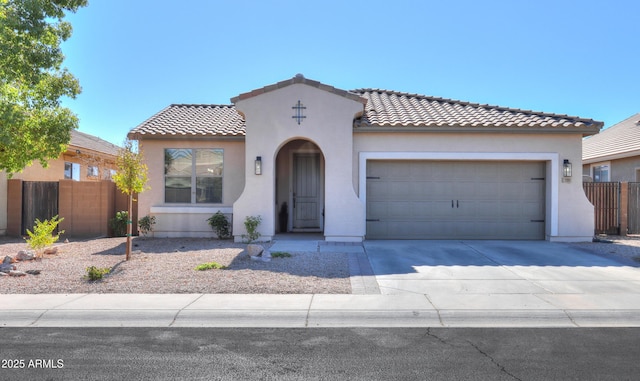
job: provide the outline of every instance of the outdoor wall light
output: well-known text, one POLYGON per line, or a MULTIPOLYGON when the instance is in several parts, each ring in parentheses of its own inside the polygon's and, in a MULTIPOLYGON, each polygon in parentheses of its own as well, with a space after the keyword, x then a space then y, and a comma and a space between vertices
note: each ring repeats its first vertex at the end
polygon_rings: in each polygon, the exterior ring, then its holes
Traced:
POLYGON ((261 175, 262 173, 262 165, 261 156, 257 156, 255 162, 255 175, 261 175))
POLYGON ((569 161, 568 159, 564 159, 563 166, 563 177, 572 177, 572 165, 569 161))

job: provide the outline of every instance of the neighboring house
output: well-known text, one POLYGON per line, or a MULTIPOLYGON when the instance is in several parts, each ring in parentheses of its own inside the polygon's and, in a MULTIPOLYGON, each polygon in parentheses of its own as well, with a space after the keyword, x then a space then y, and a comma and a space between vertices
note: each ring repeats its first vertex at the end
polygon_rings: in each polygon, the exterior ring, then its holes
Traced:
MULTIPOLYGON (((49 160, 46 169, 37 161, 19 173, 14 173, 12 178, 27 181, 56 181, 64 179, 70 179, 80 181, 87 181, 110 180, 116 168, 115 160, 117 156, 119 147, 102 139, 76 130, 71 130, 71 140, 65 152, 56 159, 49 160)), ((7 217, 7 174, 0 171, 0 235, 6 234, 8 222, 7 217)))
POLYGON ((63 179, 71 179, 79 181, 87 181, 110 180, 116 169, 115 160, 117 156, 119 147, 100 138, 75 130, 71 130, 71 140, 67 147, 67 150, 56 159, 50 160, 47 167, 43 168, 37 160, 21 172, 13 174, 12 178, 28 181, 55 181, 63 179))
POLYGON ((582 137, 598 133, 603 123, 587 119, 484 105, 392 91, 369 89, 345 91, 299 76, 231 98, 232 105, 170 105, 129 132, 129 139, 138 140, 149 168, 150 190, 139 195, 139 214, 156 216, 155 235, 168 237, 209 236, 213 234, 206 220, 218 210, 233 218, 233 235, 238 242, 246 232, 243 222, 247 216, 261 216, 259 229, 263 240, 271 240, 277 232, 323 232, 327 241, 361 241, 365 239, 534 239, 556 241, 591 241, 594 229, 594 209, 585 197, 580 176, 563 176, 563 165, 581 167, 582 137))
POLYGON ((583 174, 587 181, 604 182, 640 182, 640 112, 584 140, 582 157, 583 161, 583 174))

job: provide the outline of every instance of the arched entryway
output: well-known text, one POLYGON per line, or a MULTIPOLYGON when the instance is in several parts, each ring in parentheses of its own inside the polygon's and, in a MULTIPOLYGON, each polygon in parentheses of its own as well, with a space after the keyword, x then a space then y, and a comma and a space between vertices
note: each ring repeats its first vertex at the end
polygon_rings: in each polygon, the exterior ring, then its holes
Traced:
POLYGON ((298 232, 324 232, 324 185, 325 161, 321 150, 315 143, 304 139, 295 139, 288 142, 281 147, 276 157, 276 177, 275 186, 276 206, 275 225, 277 233, 298 232))

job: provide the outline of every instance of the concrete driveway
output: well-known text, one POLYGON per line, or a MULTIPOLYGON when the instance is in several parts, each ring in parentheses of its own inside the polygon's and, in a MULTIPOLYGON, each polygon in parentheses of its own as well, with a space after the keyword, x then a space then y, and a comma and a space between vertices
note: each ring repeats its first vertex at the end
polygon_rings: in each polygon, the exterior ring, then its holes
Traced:
POLYGON ((474 297, 493 295, 510 296, 524 300, 526 295, 536 295, 535 301, 544 301, 553 303, 553 299, 559 297, 574 297, 577 302, 581 295, 596 296, 602 308, 602 303, 617 308, 624 307, 626 298, 631 297, 635 306, 640 299, 640 268, 631 264, 584 251, 567 244, 542 241, 365 241, 364 246, 376 280, 382 294, 423 294, 441 305, 447 305, 449 301, 460 301, 459 297, 470 300, 474 297))

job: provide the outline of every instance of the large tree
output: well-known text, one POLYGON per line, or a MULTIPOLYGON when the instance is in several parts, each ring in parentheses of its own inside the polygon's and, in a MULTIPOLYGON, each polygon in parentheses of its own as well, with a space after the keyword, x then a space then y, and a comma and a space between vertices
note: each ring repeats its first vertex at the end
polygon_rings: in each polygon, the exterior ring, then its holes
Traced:
POLYGON ((71 138, 71 130, 78 127, 78 119, 70 110, 61 106, 61 97, 75 98, 81 91, 78 80, 62 65, 64 58, 60 45, 71 36, 72 30, 70 23, 64 21, 65 12, 74 12, 87 4, 87 0, 0 0, 0 170, 5 170, 10 174, 20 171, 37 159, 46 167, 48 160, 58 157, 65 149, 71 138))

